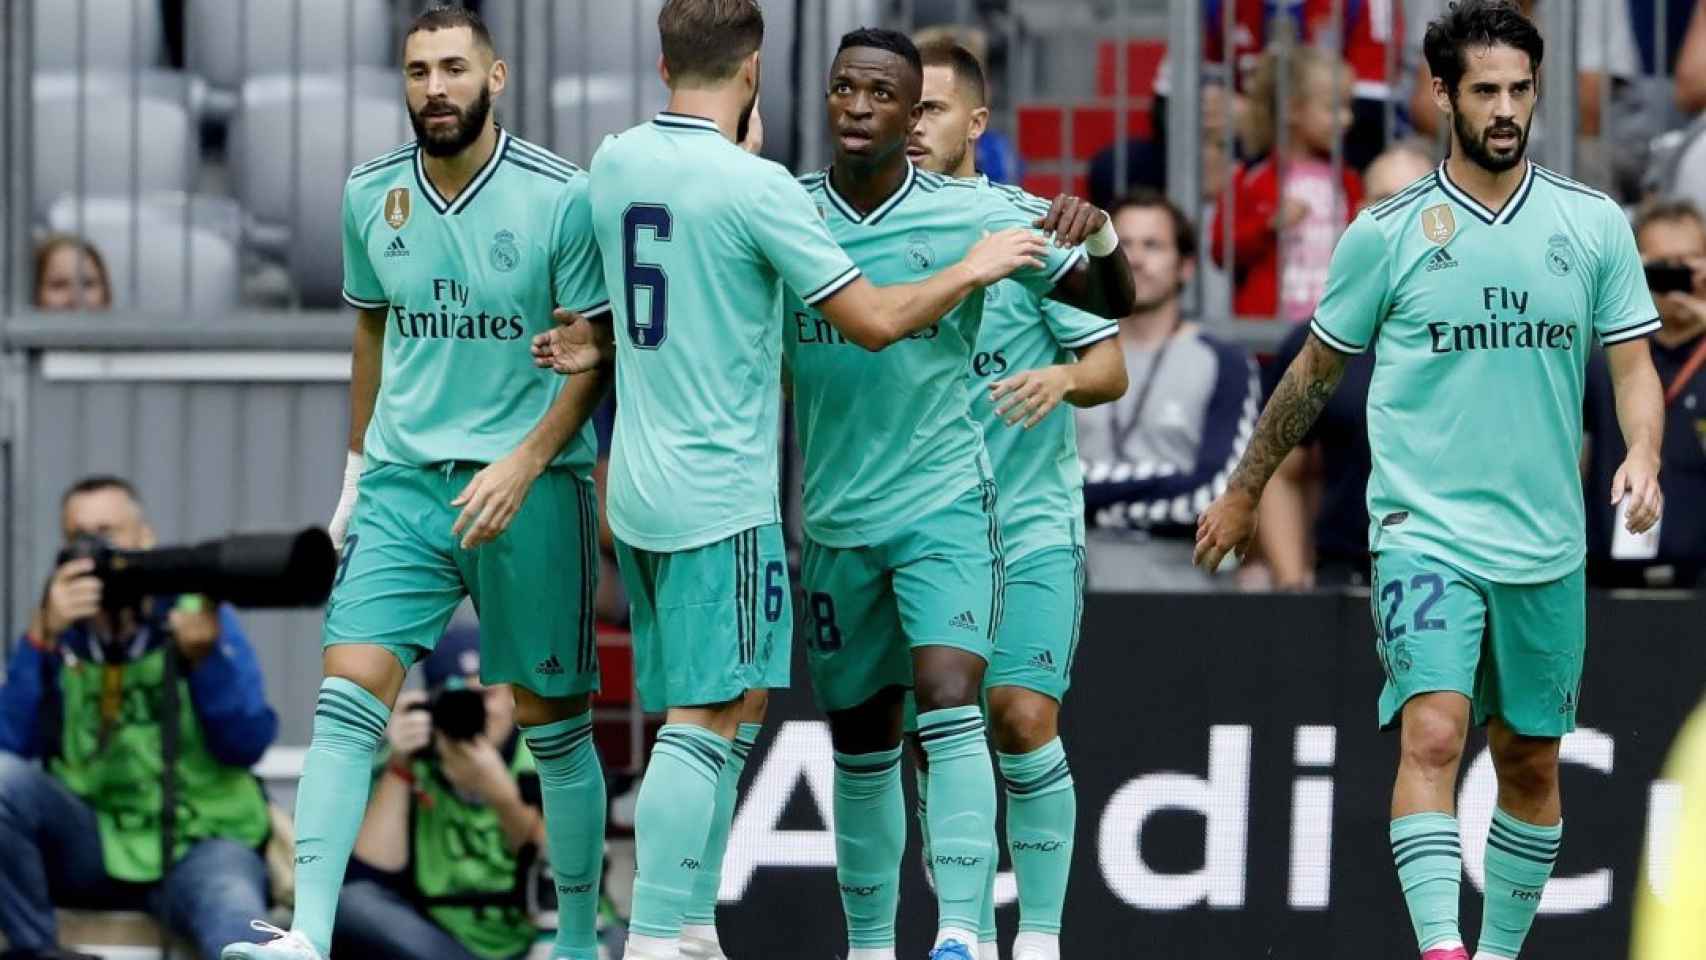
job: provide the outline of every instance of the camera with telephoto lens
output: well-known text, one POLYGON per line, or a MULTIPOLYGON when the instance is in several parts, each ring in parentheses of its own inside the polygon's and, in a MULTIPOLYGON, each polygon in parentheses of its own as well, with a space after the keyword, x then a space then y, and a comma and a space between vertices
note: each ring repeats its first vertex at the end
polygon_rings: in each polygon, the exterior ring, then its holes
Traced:
MULTIPOLYGON (((451 741, 467 742, 484 732, 487 718, 484 695, 481 691, 453 684, 439 689, 424 703, 415 704, 411 709, 430 712, 433 730, 451 741)), ((435 748, 429 744, 416 753, 416 757, 431 758, 435 748)))

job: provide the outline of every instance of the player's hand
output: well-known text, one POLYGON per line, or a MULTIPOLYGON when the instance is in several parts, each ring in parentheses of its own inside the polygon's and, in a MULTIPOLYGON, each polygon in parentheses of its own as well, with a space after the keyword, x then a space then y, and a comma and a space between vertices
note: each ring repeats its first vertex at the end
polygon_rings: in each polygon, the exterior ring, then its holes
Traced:
POLYGON ((753 107, 748 125, 747 137, 737 144, 749 153, 756 156, 761 154, 764 140, 764 133, 760 110, 759 95, 755 95, 753 107))
POLYGON ((519 510, 532 484, 543 470, 545 463, 523 450, 517 450, 504 458, 481 469, 451 503, 452 507, 463 507, 452 528, 453 535, 461 536, 460 544, 463 549, 471 549, 496 538, 505 531, 519 510))
POLYGON ((1108 221, 1108 214, 1083 199, 1063 193, 1056 196, 1047 214, 1032 223, 1046 235, 1052 235, 1056 246, 1067 248, 1078 246, 1102 228, 1108 221))
POLYGON ((1072 370, 1069 365, 1059 364, 1025 371, 990 384, 990 395, 997 416, 1001 417, 1008 427, 1021 423, 1026 430, 1037 425, 1063 401, 1073 386, 1072 370))
POLYGON ((1255 501, 1240 490, 1228 489, 1199 517, 1193 563, 1209 573, 1214 573, 1228 554, 1234 553, 1240 558, 1246 557, 1255 539, 1257 517, 1255 501))
POLYGON ((192 666, 197 664, 215 649, 220 633, 220 626, 217 606, 207 598, 186 596, 168 613, 168 623, 180 651, 192 666))
POLYGON ((1041 269, 1044 265, 1043 256, 1047 247, 1046 241, 1035 233, 1015 226, 986 236, 969 251, 961 262, 970 269, 977 285, 982 287, 991 285, 1020 269, 1026 268, 1041 269))
POLYGON ((51 641, 80 621, 94 617, 101 610, 102 582, 92 574, 95 564, 92 558, 79 558, 68 561, 57 569, 50 580, 41 613, 41 622, 45 635, 44 640, 51 641))
POLYGON ((1661 517, 1663 505, 1663 496, 1658 483, 1659 460, 1656 455, 1643 452, 1632 452, 1618 468, 1613 479, 1610 494, 1610 502, 1614 507, 1627 497, 1629 502, 1627 513, 1627 530, 1633 534, 1641 534, 1650 529, 1661 517))
POLYGON ((608 325, 592 323, 571 310, 556 308, 552 315, 556 325, 549 331, 536 335, 531 344, 531 351, 536 367, 550 369, 559 374, 584 373, 614 360, 614 342, 611 329, 608 325))
POLYGON ((401 692, 396 699, 386 731, 386 735, 393 758, 404 761, 431 743, 433 734, 430 711, 416 708, 427 703, 428 695, 424 690, 415 689, 401 692))

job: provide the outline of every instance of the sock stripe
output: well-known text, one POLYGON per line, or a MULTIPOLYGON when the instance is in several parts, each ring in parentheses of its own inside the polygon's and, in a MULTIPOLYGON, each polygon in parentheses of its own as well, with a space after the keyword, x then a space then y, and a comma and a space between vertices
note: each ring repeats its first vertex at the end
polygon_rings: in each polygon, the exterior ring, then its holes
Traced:
POLYGON ((352 726, 359 732, 363 733, 376 742, 384 738, 384 726, 376 725, 364 718, 352 714, 340 707, 327 703, 322 703, 316 708, 315 715, 352 726))
POLYGON ((1489 831, 1489 839, 1497 838, 1512 846, 1538 855, 1555 856, 1560 848, 1561 837, 1550 841, 1532 837, 1525 837, 1494 820, 1489 831))
POLYGON ((879 760, 867 762, 860 761, 850 762, 842 759, 844 755, 836 754, 834 761, 836 768, 850 774, 859 775, 881 774, 890 771, 899 765, 901 758, 898 754, 891 756, 885 756, 879 760))
POLYGON ((1460 851, 1454 848, 1440 847, 1429 848, 1417 850, 1397 860, 1395 864, 1396 868, 1401 870, 1409 864, 1415 861, 1432 857, 1447 858, 1457 861, 1461 860, 1460 851))
POLYGON ((699 759, 714 777, 720 773, 725 761, 723 757, 710 747, 683 735, 660 734, 657 740, 657 747, 674 747, 684 755, 683 759, 699 759))
POLYGON ((983 719, 979 716, 956 721, 948 721, 937 727, 927 728, 921 724, 918 736, 921 742, 926 743, 936 740, 951 737, 955 737, 981 730, 983 726, 983 719))
POLYGON ((1489 836, 1487 845, 1512 856, 1532 862, 1550 868, 1555 860, 1555 855, 1539 855, 1515 848, 1497 837, 1489 836))
POLYGON ((588 723, 573 729, 554 733, 540 735, 530 730, 526 732, 526 738, 530 746, 545 747, 551 747, 558 746, 566 742, 590 736, 592 731, 592 726, 588 723))
POLYGON ((1055 766, 1039 777, 1025 782, 1009 780, 1007 789, 1009 793, 1023 796, 1037 793, 1071 776, 1068 762, 1063 758, 1055 766))
POLYGON ((1403 857, 1421 850, 1445 850, 1456 853, 1461 853, 1460 843, 1437 840, 1419 844, 1413 844, 1402 849, 1394 848, 1393 853, 1394 857, 1403 857))
POLYGON ((1436 841, 1449 841, 1454 844, 1460 844, 1459 834, 1452 831, 1436 831, 1405 838, 1393 841, 1391 845, 1394 853, 1402 853, 1423 842, 1436 841))
POLYGON ((530 740, 528 742, 529 750, 536 759, 551 760, 561 759, 574 753, 590 741, 591 736, 590 727, 583 733, 573 735, 566 741, 555 743, 536 743, 530 740))
POLYGON ((318 700, 322 704, 332 703, 343 707, 359 717, 377 726, 383 731, 389 720, 388 712, 381 712, 352 695, 334 688, 322 688, 318 700))

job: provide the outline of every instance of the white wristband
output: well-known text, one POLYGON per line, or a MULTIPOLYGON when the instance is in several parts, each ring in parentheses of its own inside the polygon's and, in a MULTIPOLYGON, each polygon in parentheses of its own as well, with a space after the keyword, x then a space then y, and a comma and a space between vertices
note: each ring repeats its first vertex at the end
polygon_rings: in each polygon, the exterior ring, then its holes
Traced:
POLYGON ((341 551, 358 492, 358 482, 364 467, 364 454, 351 451, 347 455, 340 495, 334 514, 328 526, 328 532, 335 547, 341 551))
POLYGON ((1120 244, 1119 238, 1110 219, 1105 220, 1101 228, 1097 232, 1086 239, 1084 246, 1089 255, 1095 257, 1104 257, 1110 255, 1119 248, 1120 244))

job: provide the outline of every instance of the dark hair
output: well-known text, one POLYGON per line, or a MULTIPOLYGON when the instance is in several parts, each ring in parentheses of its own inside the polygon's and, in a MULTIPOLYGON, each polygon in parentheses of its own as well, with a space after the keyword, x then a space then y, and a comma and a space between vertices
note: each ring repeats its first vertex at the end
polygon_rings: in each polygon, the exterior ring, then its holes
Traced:
POLYGON ((1706 218, 1698 207, 1689 200, 1678 198, 1664 198, 1651 201, 1643 205, 1636 211, 1633 222, 1633 232, 1638 241, 1642 232, 1650 226, 1660 223, 1691 222, 1706 236, 1706 218))
POLYGON ((1466 69, 1464 52, 1467 47, 1510 46, 1529 55, 1532 71, 1538 76, 1543 56, 1544 41, 1534 24, 1509 0, 1456 0, 1444 15, 1428 24, 1423 45, 1425 58, 1432 75, 1442 80, 1451 99, 1455 102, 1459 84, 1466 69))
POLYGON ((673 85, 684 80, 717 83, 732 78, 743 60, 761 47, 764 34, 763 13, 756 0, 668 0, 660 10, 657 21, 663 58, 673 85))
POLYGON ((62 512, 72 498, 76 496, 112 489, 120 490, 136 503, 141 504, 141 499, 133 485, 128 481, 115 475, 105 474, 92 474, 79 479, 66 489, 61 499, 61 508, 62 512))
POLYGON ((897 31, 878 28, 859 28, 842 36, 836 52, 838 57, 841 52, 853 48, 873 48, 888 51, 906 60, 913 68, 921 86, 923 65, 922 58, 917 47, 908 36, 897 31))
POLYGON ((447 4, 436 4, 421 13, 414 19, 404 37, 405 45, 409 36, 419 32, 431 32, 465 27, 470 30, 477 44, 495 55, 496 49, 492 36, 484 21, 477 12, 464 6, 447 4))
POLYGON ((985 107, 988 101, 987 83, 984 71, 976 56, 966 48, 948 39, 929 42, 919 49, 922 66, 946 66, 952 70, 957 83, 972 93, 973 108, 985 107))
POLYGON ((105 302, 98 304, 85 304, 89 307, 110 307, 112 298, 110 276, 103 258, 91 242, 81 237, 69 234, 54 234, 39 244, 35 252, 34 277, 34 301, 39 307, 41 291, 50 259, 59 250, 67 247, 78 249, 93 265, 93 269, 100 282, 105 295, 105 302))
POLYGON ((1110 221, 1122 211, 1128 209, 1160 209, 1165 211, 1171 220, 1176 249, 1181 260, 1193 260, 1197 252, 1197 238, 1194 226, 1182 210, 1163 194, 1151 188, 1141 187, 1115 201, 1107 210, 1110 221))

